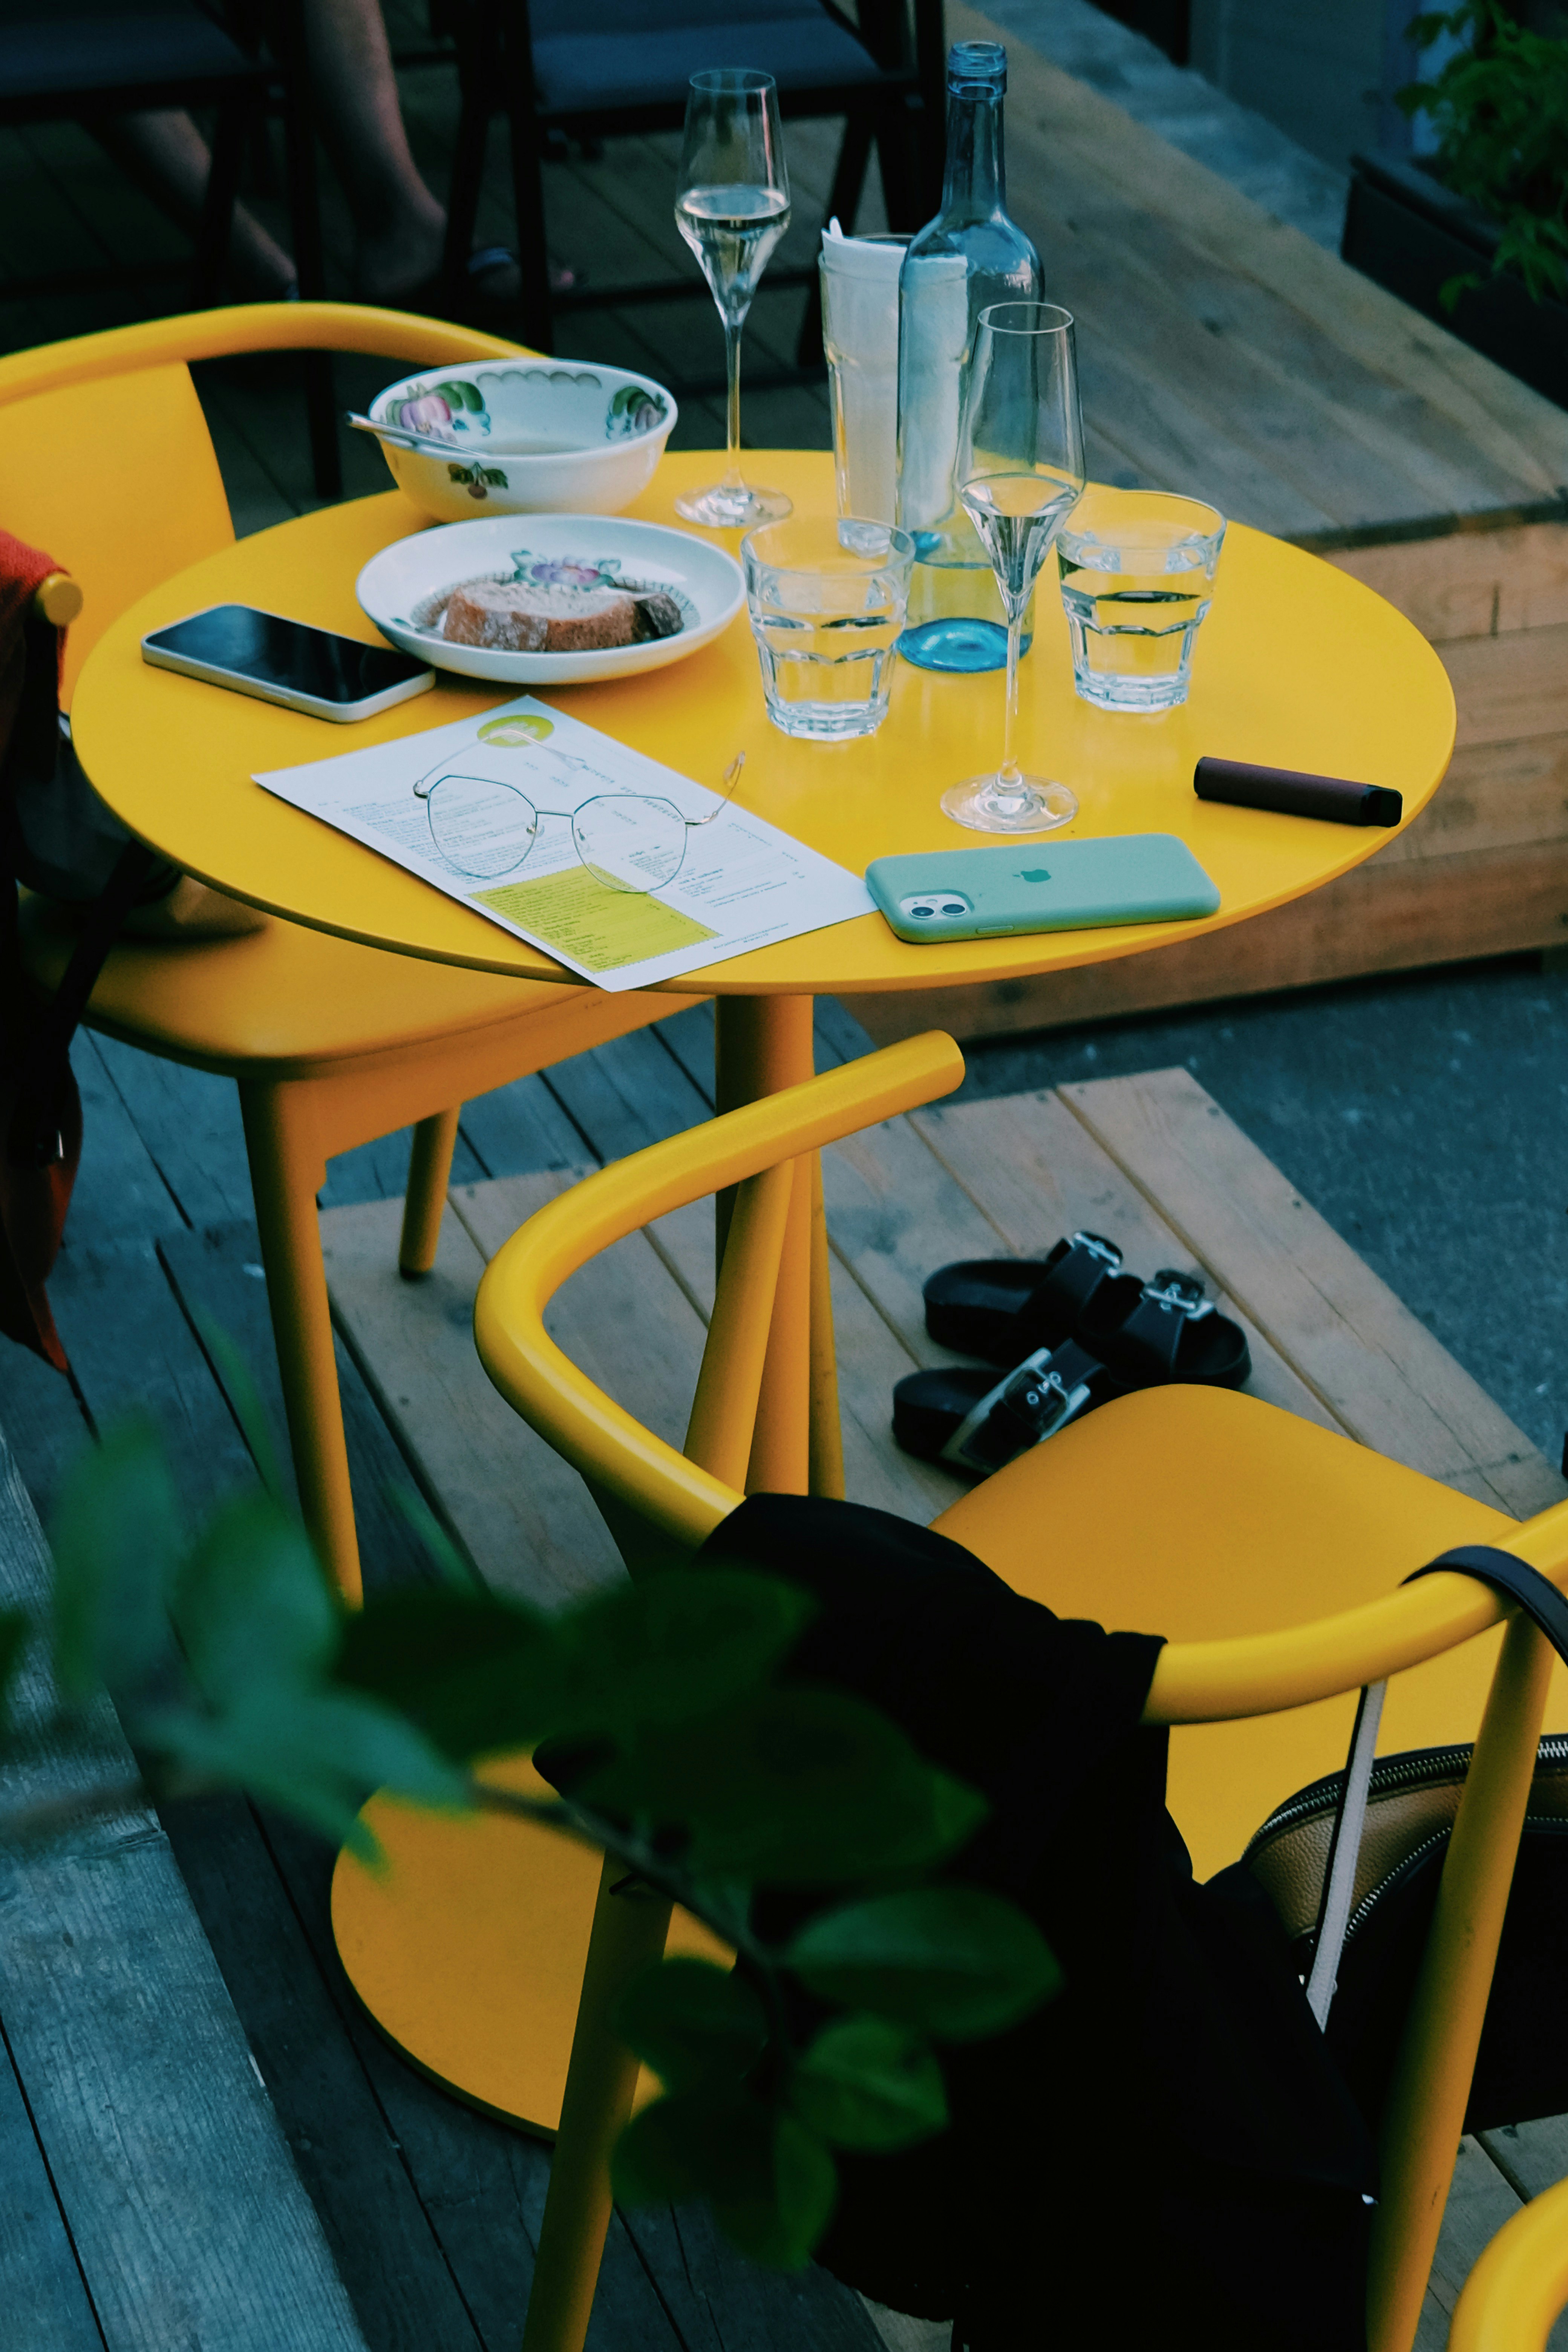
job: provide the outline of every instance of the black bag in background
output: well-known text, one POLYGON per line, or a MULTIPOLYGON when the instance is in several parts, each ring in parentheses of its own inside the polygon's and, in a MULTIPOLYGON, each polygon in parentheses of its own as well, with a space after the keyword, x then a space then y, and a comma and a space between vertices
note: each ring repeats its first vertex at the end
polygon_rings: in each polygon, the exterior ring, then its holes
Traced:
MULTIPOLYGON (((1166 1735, 1138 1723, 1162 1641, 1059 1619, 1013 1591, 958 1544, 884 1513, 827 1500, 760 1495, 742 1504, 709 1540, 699 1558, 783 1575, 813 1592, 820 1610, 791 1659, 792 1676, 845 1688, 886 1710, 926 1757, 983 1791, 992 1814, 950 1870, 1020 1902, 1045 1932, 1067 1975, 1063 1994, 1002 2037, 942 2050, 953 2122, 939 2138, 893 2156, 838 2157, 841 2201, 817 2258, 848 2284, 896 2309, 954 2323, 969 2352, 1142 2352, 1180 2337, 1220 2352, 1364 2352, 1366 2255, 1376 2168, 1372 2139, 1306 2005, 1287 1938, 1264 1895, 1243 1871, 1200 1887, 1163 1802, 1166 1735)), ((810 1905, 773 1898, 757 1924, 780 1938, 810 1905)))

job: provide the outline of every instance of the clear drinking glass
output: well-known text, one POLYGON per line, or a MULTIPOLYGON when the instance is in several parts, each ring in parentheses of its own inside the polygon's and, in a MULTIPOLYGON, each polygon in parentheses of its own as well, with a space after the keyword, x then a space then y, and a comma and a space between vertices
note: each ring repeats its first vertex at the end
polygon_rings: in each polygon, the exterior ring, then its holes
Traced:
POLYGON ((1071 641, 1076 690, 1079 697, 1106 710, 1151 712, 1177 707, 1187 699, 1194 640, 1208 608, 1226 524, 1216 509, 1202 502, 1170 494, 1094 487, 1079 502, 1056 541, 1062 594, 1071 641))
POLYGON ((831 740, 874 733, 887 715, 897 644, 906 620, 914 544, 910 535, 888 523, 848 518, 831 520, 798 517, 751 532, 742 545, 750 616, 758 651, 769 718, 785 734, 831 740))
POLYGON ((1083 492, 1085 478, 1072 317, 1058 307, 1033 300, 994 304, 981 312, 963 422, 958 474, 962 499, 991 562, 1007 619, 1006 702, 1003 757, 998 769, 950 788, 940 803, 945 814, 972 829, 1002 834, 1038 834, 1066 824, 1078 811, 1077 799, 1064 784, 1022 772, 1016 756, 1017 674, 1023 623, 1034 587, 1058 529, 1083 492))
POLYGON ((749 528, 789 515, 793 502, 783 493, 747 487, 740 468, 739 364, 742 329, 767 260, 789 226, 791 207, 775 84, 771 74, 738 68, 718 68, 690 78, 676 207, 677 228, 694 252, 710 288, 725 329, 728 383, 728 466, 721 482, 675 501, 682 518, 712 528, 749 528))

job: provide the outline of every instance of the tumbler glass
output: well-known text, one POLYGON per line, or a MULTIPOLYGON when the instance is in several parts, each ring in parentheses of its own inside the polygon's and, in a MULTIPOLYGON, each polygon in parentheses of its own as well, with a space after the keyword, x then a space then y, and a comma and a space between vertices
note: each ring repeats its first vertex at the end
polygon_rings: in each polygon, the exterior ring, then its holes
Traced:
POLYGON ((830 740, 865 736, 875 731, 887 715, 898 638, 905 624, 914 550, 912 536, 889 524, 853 518, 832 520, 797 517, 749 532, 742 549, 752 627, 757 645, 769 717, 786 734, 830 740))
POLYGON ((1088 489, 1058 536, 1057 551, 1078 695, 1105 710, 1152 712, 1177 707, 1187 699, 1194 640, 1208 608, 1226 523, 1215 509, 1199 501, 1168 494, 1094 487, 1088 489))

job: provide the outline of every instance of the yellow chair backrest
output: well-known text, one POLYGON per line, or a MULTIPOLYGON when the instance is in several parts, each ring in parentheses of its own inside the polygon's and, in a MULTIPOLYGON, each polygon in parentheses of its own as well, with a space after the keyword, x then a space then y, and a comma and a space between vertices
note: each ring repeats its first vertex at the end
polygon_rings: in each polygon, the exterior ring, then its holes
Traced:
POLYGON ((1566 2179, 1540 2195, 1506 2223, 1479 2256, 1454 2310, 1448 2338, 1448 2352, 1544 2352, 1554 2321, 1568 2305, 1568 2183, 1566 2179))
POLYGON ((205 312, 87 336, 0 358, 0 526, 47 552, 79 581, 86 606, 68 638, 63 692, 67 700, 87 652, 121 611, 160 582, 232 541, 234 534, 221 473, 186 362, 236 352, 313 347, 373 352, 414 367, 513 354, 520 347, 472 331, 395 312, 332 303, 270 303, 205 312))
MULTIPOLYGON (((812 1182, 810 1154, 854 1131, 952 1090, 964 1066, 952 1039, 931 1034, 733 1111, 597 1172, 538 1212, 491 1260, 476 1301, 475 1335, 489 1376, 515 1409, 585 1476, 631 1559, 640 1527, 646 1554, 690 1552, 741 1503, 793 1186, 812 1182), (658 1439, 574 1366, 544 1329, 543 1312, 553 1294, 576 1268, 625 1235, 711 1191, 739 1187, 684 1454, 658 1439)), ((1516 1616, 1508 1627, 1454 1832, 1385 2116, 1369 2315, 1371 2352, 1409 2352, 1468 2092, 1550 1679, 1552 1652, 1531 1623, 1516 1616)), ((1510 1607, 1467 1577, 1441 1574, 1316 1622, 1243 1638, 1166 1644, 1155 1671, 1146 1718, 1173 1725, 1273 1713, 1342 1694, 1415 1665, 1509 1618, 1510 1607)), ((1568 1503, 1519 1527, 1510 1548, 1558 1583, 1568 1580, 1568 1503)))

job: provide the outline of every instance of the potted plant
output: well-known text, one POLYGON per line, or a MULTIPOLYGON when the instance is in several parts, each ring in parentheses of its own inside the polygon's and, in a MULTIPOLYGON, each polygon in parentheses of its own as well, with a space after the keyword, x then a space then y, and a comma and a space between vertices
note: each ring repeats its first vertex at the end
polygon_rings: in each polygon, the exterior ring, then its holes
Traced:
POLYGON ((1342 249, 1345 259, 1558 404, 1568 407, 1568 40, 1561 16, 1552 33, 1535 28, 1501 0, 1465 0, 1450 10, 1415 16, 1409 35, 1423 50, 1442 39, 1456 44, 1436 75, 1398 93, 1405 114, 1428 118, 1438 142, 1429 166, 1382 157, 1355 155, 1342 249))

